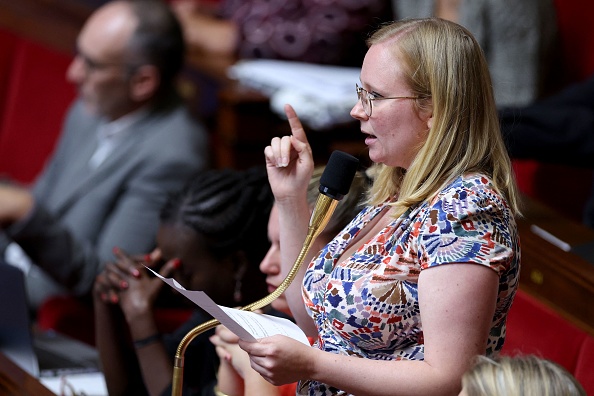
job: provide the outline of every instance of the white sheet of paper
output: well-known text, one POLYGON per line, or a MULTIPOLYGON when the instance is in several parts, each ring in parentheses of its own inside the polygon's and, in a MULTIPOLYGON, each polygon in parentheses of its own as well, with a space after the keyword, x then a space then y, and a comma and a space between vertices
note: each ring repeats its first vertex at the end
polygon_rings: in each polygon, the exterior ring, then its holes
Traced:
POLYGON ((207 312, 243 340, 248 341, 256 341, 257 339, 279 334, 287 336, 310 346, 310 344, 307 338, 300 328, 292 322, 286 319, 258 313, 221 306, 215 303, 207 294, 202 291, 191 291, 186 289, 172 278, 165 278, 150 268, 146 267, 148 269, 159 278, 166 283, 207 312))
POLYGON ((87 373, 69 374, 52 377, 43 377, 39 379, 42 384, 57 395, 66 394, 72 394, 69 392, 63 393, 67 383, 68 386, 74 395, 108 396, 107 387, 103 373, 99 372, 94 373, 87 373))

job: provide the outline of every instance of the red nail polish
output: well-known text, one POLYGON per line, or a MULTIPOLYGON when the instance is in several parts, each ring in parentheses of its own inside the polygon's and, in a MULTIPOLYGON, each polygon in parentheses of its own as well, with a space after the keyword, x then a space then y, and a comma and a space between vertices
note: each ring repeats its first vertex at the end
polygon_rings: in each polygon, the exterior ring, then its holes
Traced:
POLYGON ((136 278, 140 278, 140 272, 137 268, 133 268, 131 272, 132 272, 132 276, 136 278))
POLYGON ((181 264, 182 264, 180 259, 179 258, 175 258, 177 259, 174 259, 172 264, 174 269, 177 269, 181 268, 181 264))
POLYGON ((121 288, 123 289, 127 289, 128 287, 128 283, 125 281, 121 281, 121 288))
POLYGON ((120 251, 119 247, 115 246, 114 246, 112 250, 114 254, 116 254, 120 253, 120 251))

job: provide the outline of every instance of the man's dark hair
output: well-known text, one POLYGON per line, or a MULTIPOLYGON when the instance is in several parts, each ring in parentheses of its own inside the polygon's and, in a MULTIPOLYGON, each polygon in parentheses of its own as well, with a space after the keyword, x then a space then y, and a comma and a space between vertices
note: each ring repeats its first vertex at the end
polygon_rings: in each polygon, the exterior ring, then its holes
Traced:
POLYGON ((186 50, 181 25, 167 4, 160 0, 129 0, 132 11, 138 20, 138 25, 136 30, 133 34, 130 42, 131 56, 142 63, 150 64, 156 66, 160 73, 161 82, 159 91, 166 91, 172 88, 174 81, 184 64, 186 50))

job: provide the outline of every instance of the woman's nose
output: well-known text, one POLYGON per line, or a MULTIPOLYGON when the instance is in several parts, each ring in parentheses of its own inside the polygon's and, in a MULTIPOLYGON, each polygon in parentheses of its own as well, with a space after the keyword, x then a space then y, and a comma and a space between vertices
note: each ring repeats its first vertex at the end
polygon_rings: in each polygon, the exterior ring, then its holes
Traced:
POLYGON ((353 107, 350 112, 351 117, 358 120, 366 120, 368 117, 364 110, 360 100, 357 100, 357 101, 353 107))
POLYGON ((260 271, 263 273, 272 275, 277 274, 280 270, 280 256, 277 251, 277 249, 273 246, 271 246, 267 253, 261 262, 260 267, 260 271))

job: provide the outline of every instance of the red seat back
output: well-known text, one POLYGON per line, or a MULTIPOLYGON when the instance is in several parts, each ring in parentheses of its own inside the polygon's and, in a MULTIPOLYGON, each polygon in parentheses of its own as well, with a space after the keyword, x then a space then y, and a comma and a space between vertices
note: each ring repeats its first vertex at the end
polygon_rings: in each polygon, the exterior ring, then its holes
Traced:
POLYGON ((551 309, 519 289, 507 318, 507 334, 504 346, 501 353, 505 355, 522 355, 529 354, 553 361, 561 365, 571 373, 575 372, 582 344, 589 335, 585 332, 578 328, 551 309))
POLYGON ((2 123, 3 115, 7 100, 7 92, 13 65, 13 61, 15 54, 15 50, 19 41, 19 39, 13 34, 0 28, 0 126, 2 123))
POLYGON ((594 30, 592 27, 592 15, 594 15, 594 3, 590 0, 554 0, 555 5, 561 46, 561 54, 559 54, 562 60, 566 82, 568 83, 583 80, 594 73, 594 30))
POLYGON ((65 112, 75 95, 75 88, 65 80, 65 74, 71 59, 69 55, 49 49, 38 44, 20 38, 13 53, 9 79, 4 91, 4 104, 1 108, 0 125, 0 174, 7 175, 18 182, 27 183, 33 181, 42 168, 54 148, 56 140, 60 132, 65 112))
MULTIPOLYGON (((94 314, 92 302, 79 299, 69 296, 55 296, 47 299, 39 308, 37 314, 37 325, 42 330, 53 330, 94 346, 95 342, 94 314)), ((189 319, 192 312, 192 308, 182 307, 178 308, 170 307, 159 307, 154 310, 155 321, 159 332, 163 334, 172 333, 185 322, 189 319)))
POLYGON ((587 337, 583 344, 578 357, 576 370, 574 374, 576 379, 579 381, 588 395, 594 395, 594 337, 587 337))

